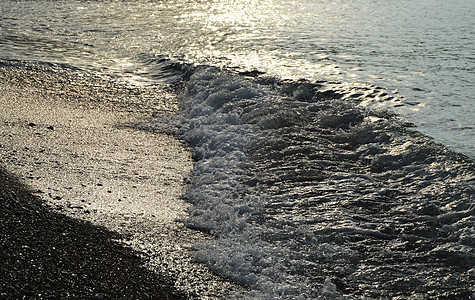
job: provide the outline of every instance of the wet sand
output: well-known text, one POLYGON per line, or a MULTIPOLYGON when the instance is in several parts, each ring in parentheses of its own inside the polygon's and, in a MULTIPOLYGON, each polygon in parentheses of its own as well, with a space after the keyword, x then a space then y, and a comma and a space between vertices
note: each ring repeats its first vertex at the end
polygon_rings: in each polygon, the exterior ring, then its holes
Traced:
POLYGON ((99 78, 58 68, 19 65, 13 64, 0 67, 0 164, 7 170, 1 172, 2 180, 1 193, 2 242, 5 246, 2 252, 8 262, 1 270, 8 279, 0 288, 0 295, 15 296, 55 295, 60 296, 70 294, 76 297, 127 295, 177 298, 217 298, 225 296, 236 287, 211 273, 207 268, 193 260, 191 250, 193 244, 204 242, 211 237, 187 228, 178 220, 184 217, 187 203, 179 198, 186 187, 184 183, 192 164, 189 152, 181 142, 168 135, 137 130, 132 125, 152 116, 173 113, 178 103, 161 88, 127 86, 110 79, 99 78))

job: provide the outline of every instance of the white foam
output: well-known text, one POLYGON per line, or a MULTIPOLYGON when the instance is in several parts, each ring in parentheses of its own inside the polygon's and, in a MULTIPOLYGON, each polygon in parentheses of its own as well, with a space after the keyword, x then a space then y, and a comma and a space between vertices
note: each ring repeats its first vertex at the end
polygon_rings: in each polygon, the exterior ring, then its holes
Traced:
MULTIPOLYGON (((246 151, 250 144, 261 138, 262 128, 279 127, 278 120, 270 117, 266 123, 252 121, 268 115, 266 108, 272 107, 271 102, 275 101, 276 95, 255 84, 232 75, 210 68, 195 71, 190 79, 183 98, 182 115, 166 122, 172 122, 178 128, 179 133, 193 148, 194 156, 197 160, 192 175, 192 185, 185 196, 195 205, 189 211, 190 217, 186 222, 188 226, 207 230, 218 237, 218 241, 197 247, 196 257, 205 262, 216 272, 241 284, 250 287, 251 291, 246 297, 261 299, 273 299, 280 298, 303 299, 316 297, 315 291, 322 289, 310 283, 307 278, 299 275, 292 275, 292 267, 303 262, 293 262, 291 250, 260 240, 260 234, 270 230, 250 221, 253 215, 259 215, 265 202, 265 195, 259 195, 248 191, 249 187, 242 185, 243 180, 253 176, 247 174, 250 165, 246 151), (269 105, 263 106, 264 101, 269 105)), ((163 128, 159 122, 151 127, 163 128)), ((336 295, 336 291, 327 288, 326 295, 330 290, 336 295)))
MULTIPOLYGON (((262 85, 216 68, 197 68, 188 81, 182 96, 183 101, 181 114, 146 126, 160 130, 171 128, 192 147, 195 164, 191 177, 191 185, 185 196, 193 205, 189 210, 188 226, 208 231, 217 237, 216 241, 196 246, 196 258, 206 263, 217 273, 250 288, 246 298, 265 299, 337 299, 350 298, 341 293, 331 278, 325 279, 321 265, 335 267, 343 273, 351 273, 356 282, 370 273, 372 281, 376 281, 384 268, 364 267, 354 262, 362 259, 359 253, 343 242, 347 236, 382 241, 393 239, 392 226, 382 215, 393 216, 405 215, 408 223, 429 220, 454 221, 469 217, 474 211, 469 209, 467 201, 456 197, 443 208, 436 204, 425 203, 424 193, 437 200, 438 187, 426 178, 444 178, 452 176, 448 184, 454 184, 472 174, 457 171, 451 163, 434 161, 434 145, 422 137, 419 139, 403 136, 401 127, 388 113, 364 110, 340 100, 320 99, 315 103, 286 98, 269 85, 262 85), (395 191, 400 194, 408 192, 407 201, 390 203, 388 213, 384 205, 395 191), (371 215, 372 205, 382 206, 375 216, 371 215), (359 207, 361 202, 363 213, 351 210, 359 207), (439 217, 424 214, 438 213, 439 217), (318 280, 312 277, 316 275, 323 276, 318 280)), ((473 247, 473 228, 467 229, 464 220, 459 229, 448 223, 441 231, 457 233, 460 238, 459 244, 443 246, 451 249, 461 249, 467 253, 467 247, 473 247)), ((462 189, 453 193, 464 195, 462 189)))

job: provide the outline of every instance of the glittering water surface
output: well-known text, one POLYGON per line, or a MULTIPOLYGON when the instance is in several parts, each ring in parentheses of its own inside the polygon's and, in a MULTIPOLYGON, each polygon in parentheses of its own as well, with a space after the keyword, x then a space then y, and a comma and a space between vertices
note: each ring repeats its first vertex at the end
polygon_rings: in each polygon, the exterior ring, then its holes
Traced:
POLYGON ((314 81, 325 81, 333 88, 338 88, 357 96, 366 95, 364 105, 392 107, 418 125, 420 130, 473 157, 475 153, 475 113, 473 100, 475 20, 473 2, 469 0, 444 1, 440 0, 408 1, 320 1, 314 0, 290 1, 175 1, 3 1, 0 7, 1 12, 0 53, 1 58, 33 59, 68 63, 79 67, 144 79, 156 75, 150 68, 154 57, 165 56, 196 63, 203 63, 249 70, 256 69, 284 78, 304 78, 314 81))
POLYGON ((171 132, 189 143, 196 161, 186 197, 193 205, 187 225, 217 236, 216 242, 196 246, 196 256, 219 274, 249 287, 247 298, 267 299, 284 298, 437 298, 468 299, 475 294, 474 166, 475 134, 473 90, 474 24, 473 4, 470 0, 374 1, 252 1, 3 1, 1 5, 0 58, 65 64, 85 71, 113 75, 136 84, 170 83, 183 103, 179 115, 139 125, 144 129, 171 132), (416 124, 415 130, 393 112, 416 124), (448 150, 445 145, 469 156, 448 150), (433 136, 439 144, 420 132, 433 136))

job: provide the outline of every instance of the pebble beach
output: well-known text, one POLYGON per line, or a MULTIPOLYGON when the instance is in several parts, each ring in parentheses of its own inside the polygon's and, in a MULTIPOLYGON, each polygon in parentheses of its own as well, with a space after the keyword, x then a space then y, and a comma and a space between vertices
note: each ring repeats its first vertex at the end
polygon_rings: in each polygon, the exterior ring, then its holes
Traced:
POLYGON ((165 92, 154 88, 127 87, 110 79, 97 77, 79 72, 50 69, 38 66, 20 67, 13 64, 1 68, 0 134, 1 179, 1 220, 2 260, 6 262, 0 269, 3 280, 0 286, 0 296, 9 298, 26 297, 99 297, 180 299, 185 298, 221 298, 234 288, 231 284, 214 275, 204 266, 194 261, 191 252, 191 245, 211 239, 206 235, 186 228, 180 221, 188 204, 180 198, 185 186, 186 176, 192 166, 190 154, 182 143, 171 136, 137 130, 133 125, 141 119, 175 112, 176 104, 168 98, 165 92), (164 97, 151 97, 160 92, 164 97))

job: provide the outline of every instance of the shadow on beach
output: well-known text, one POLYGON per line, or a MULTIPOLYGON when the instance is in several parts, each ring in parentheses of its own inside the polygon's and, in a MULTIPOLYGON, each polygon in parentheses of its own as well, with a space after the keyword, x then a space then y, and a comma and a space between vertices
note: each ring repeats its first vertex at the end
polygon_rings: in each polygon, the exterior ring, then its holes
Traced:
POLYGON ((97 226, 56 213, 45 206, 41 199, 31 194, 28 188, 12 175, 0 167, 0 298, 113 298, 142 299, 146 298, 163 299, 183 299, 187 297, 174 289, 174 281, 170 278, 162 277, 146 269, 137 253, 116 241, 121 235, 97 226))

